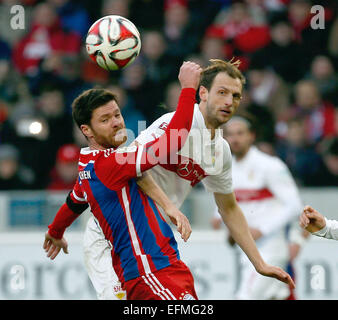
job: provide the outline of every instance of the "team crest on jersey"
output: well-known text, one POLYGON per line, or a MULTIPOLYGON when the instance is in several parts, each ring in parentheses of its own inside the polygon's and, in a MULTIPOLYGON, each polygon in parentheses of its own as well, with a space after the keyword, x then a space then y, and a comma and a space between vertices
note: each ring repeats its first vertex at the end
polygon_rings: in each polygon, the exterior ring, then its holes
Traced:
POLYGON ((125 296, 126 294, 124 290, 123 292, 121 285, 116 285, 113 287, 114 295, 120 300, 122 300, 125 296))
POLYGON ((179 299, 180 300, 195 300, 195 298, 190 294, 186 291, 183 293, 181 293, 181 295, 179 299))

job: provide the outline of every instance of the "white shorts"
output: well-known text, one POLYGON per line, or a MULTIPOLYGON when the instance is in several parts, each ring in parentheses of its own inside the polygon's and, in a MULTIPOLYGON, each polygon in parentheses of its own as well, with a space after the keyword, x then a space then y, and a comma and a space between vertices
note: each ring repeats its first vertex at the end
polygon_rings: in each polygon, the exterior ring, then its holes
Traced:
POLYGON ((101 300, 126 300, 126 292, 121 288, 121 284, 114 270, 112 265, 111 246, 110 242, 106 240, 101 229, 93 216, 91 216, 88 220, 84 236, 84 263, 89 277, 97 294, 97 298, 101 300))
MULTIPOLYGON (((263 276, 258 273, 257 272, 252 264, 246 256, 241 262, 240 281, 239 287, 235 295, 235 298, 241 300, 283 300, 287 298, 290 294, 290 290, 288 285, 274 278, 263 276)), ((288 257, 286 256, 273 257, 262 254, 262 256, 266 263, 275 266, 282 268, 285 271, 287 266, 288 261, 288 257)))

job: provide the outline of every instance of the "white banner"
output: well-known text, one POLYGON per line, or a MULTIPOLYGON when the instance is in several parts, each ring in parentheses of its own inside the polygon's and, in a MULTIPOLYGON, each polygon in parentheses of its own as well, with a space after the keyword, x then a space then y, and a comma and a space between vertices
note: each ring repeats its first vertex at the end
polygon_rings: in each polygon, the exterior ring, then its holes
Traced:
MULTIPOLYGON (((84 267, 82 253, 82 233, 68 232, 65 235, 69 245, 69 254, 60 253, 54 261, 50 261, 42 248, 44 233, 14 232, 0 234, 0 300, 13 299, 97 299, 84 267)), ((181 258, 190 268, 194 275, 196 291, 200 299, 215 300, 233 299, 233 294, 237 284, 238 276, 235 252, 225 242, 225 237, 223 231, 194 231, 190 240, 186 243, 178 240, 181 258)), ((311 237, 295 263, 297 288, 296 293, 298 299, 338 299, 338 242, 319 238, 311 237)), ((176 233, 176 239, 180 238, 176 233)))

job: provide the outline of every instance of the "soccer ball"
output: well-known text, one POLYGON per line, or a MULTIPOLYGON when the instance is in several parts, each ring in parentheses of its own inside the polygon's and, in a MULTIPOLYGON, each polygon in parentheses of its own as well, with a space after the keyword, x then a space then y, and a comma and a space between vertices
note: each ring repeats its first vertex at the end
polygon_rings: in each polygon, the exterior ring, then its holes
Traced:
POLYGON ((86 49, 91 59, 101 67, 107 70, 116 70, 124 68, 132 63, 139 54, 141 47, 141 41, 139 32, 133 23, 124 17, 116 15, 111 15, 100 18, 89 28, 86 40, 86 49))

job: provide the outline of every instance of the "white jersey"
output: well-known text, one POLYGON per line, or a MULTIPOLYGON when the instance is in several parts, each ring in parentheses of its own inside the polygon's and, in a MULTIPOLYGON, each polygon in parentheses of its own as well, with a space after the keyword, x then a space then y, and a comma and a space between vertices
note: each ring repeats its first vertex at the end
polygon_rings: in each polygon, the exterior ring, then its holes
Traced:
MULTIPOLYGON (((234 192, 239 205, 243 212, 250 228, 255 228, 262 232, 263 236, 256 241, 257 247, 263 258, 267 263, 279 266, 285 269, 288 261, 288 250, 285 227, 291 222, 295 221, 302 209, 302 206, 297 187, 286 165, 279 159, 266 154, 258 150, 256 147, 252 146, 244 158, 238 161, 234 157, 232 162, 233 182, 234 192)), ((279 282, 274 279, 261 276, 256 272, 246 255, 241 251, 240 257, 243 270, 241 283, 237 297, 240 299, 269 299, 272 297, 279 299, 283 299, 290 294, 284 283, 279 282)))
MULTIPOLYGON (((206 127, 203 116, 197 104, 196 103, 194 111, 192 126, 186 142, 182 149, 178 152, 177 156, 176 163, 165 164, 157 166, 151 169, 152 176, 155 180, 177 207, 180 207, 194 185, 201 181, 209 192, 214 192, 226 194, 233 192, 232 181, 231 164, 232 158, 230 148, 226 140, 222 137, 221 130, 216 130, 214 139, 212 141, 209 130, 206 127)), ((165 128, 169 123, 175 112, 171 112, 162 116, 140 134, 136 139, 137 143, 144 144, 162 135, 165 128)))
MULTIPOLYGON (((211 136, 205 125, 204 118, 197 104, 195 104, 192 126, 185 144, 170 163, 156 166, 150 170, 152 176, 157 183, 165 192, 170 200, 178 207, 180 207, 194 185, 201 181, 209 192, 228 194, 232 192, 232 179, 231 166, 232 160, 230 148, 226 140, 222 137, 221 130, 216 130, 214 140, 211 136)), ((84 237, 84 258, 86 269, 96 291, 98 299, 125 299, 125 292, 121 290, 119 282, 112 266, 110 253, 111 249, 110 244, 105 240, 102 232, 91 215, 88 221, 84 237)), ((136 140, 139 144, 144 144, 155 139, 163 134, 165 128, 169 123, 175 112, 171 113, 165 114, 158 119, 138 136, 136 140)))
POLYGON ((329 239, 338 240, 338 221, 334 220, 330 220, 326 218, 325 219, 326 223, 325 227, 318 231, 311 234, 321 237, 323 237, 329 239))

